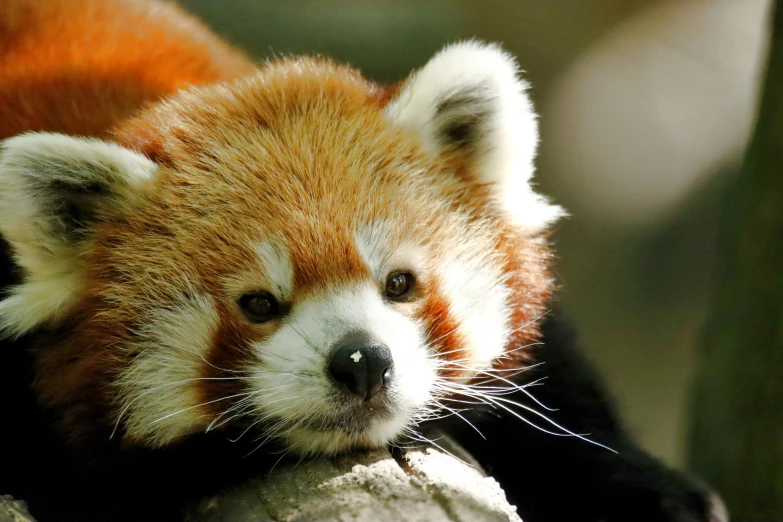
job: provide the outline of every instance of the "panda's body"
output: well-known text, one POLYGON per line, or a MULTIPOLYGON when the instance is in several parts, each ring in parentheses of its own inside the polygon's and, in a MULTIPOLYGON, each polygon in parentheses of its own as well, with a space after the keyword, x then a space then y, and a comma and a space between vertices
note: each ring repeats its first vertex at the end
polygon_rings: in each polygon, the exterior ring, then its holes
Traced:
POLYGON ((12 0, 0 8, 0 139, 0 225, 7 265, 0 311, 5 400, 23 425, 6 433, 21 460, 0 474, 0 488, 35 498, 35 467, 59 456, 58 477, 77 473, 83 483, 124 489, 154 469, 155 480, 190 491, 238 469, 222 452, 242 446, 264 456, 274 448, 306 456, 388 444, 413 436, 426 423, 466 422, 449 428, 502 483, 526 520, 711 520, 707 493, 643 454, 623 435, 593 376, 547 316, 552 284, 547 229, 563 212, 530 188, 538 129, 513 59, 495 47, 471 42, 448 47, 402 84, 389 88, 367 81, 354 70, 322 59, 294 58, 256 66, 170 4, 124 0, 12 0), (548 378, 540 388, 524 386, 548 378))

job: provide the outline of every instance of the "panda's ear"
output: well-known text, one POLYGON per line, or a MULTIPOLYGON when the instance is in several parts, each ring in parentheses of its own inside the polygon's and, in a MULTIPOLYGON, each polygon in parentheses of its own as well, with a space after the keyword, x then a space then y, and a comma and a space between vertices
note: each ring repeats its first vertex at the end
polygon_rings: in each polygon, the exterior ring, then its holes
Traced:
POLYGON ((416 134, 425 150, 436 155, 457 153, 455 157, 470 163, 470 170, 476 173, 480 182, 491 185, 497 199, 519 225, 534 231, 543 229, 564 214, 562 210, 534 192, 531 185, 538 139, 537 119, 531 103, 525 92, 527 85, 517 77, 519 71, 514 58, 496 46, 470 41, 449 46, 440 52, 407 80, 396 97, 386 107, 386 116, 395 124, 416 134))
POLYGON ((11 246, 13 257, 24 273, 22 283, 10 290, 0 305, 0 332, 20 335, 44 323, 56 321, 76 296, 80 285, 82 247, 92 228, 99 222, 117 218, 142 203, 157 169, 156 164, 140 154, 111 143, 50 133, 31 133, 8 139, 0 144, 0 233, 11 246))

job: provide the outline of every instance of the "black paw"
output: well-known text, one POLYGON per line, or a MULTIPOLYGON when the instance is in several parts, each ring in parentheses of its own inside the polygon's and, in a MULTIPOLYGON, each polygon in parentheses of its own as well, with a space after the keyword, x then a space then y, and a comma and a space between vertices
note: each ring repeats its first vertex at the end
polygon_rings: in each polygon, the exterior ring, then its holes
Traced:
POLYGON ((596 518, 604 522, 729 522, 728 511, 719 496, 696 482, 673 471, 666 474, 638 482, 633 480, 618 487, 603 504, 601 516, 596 518))

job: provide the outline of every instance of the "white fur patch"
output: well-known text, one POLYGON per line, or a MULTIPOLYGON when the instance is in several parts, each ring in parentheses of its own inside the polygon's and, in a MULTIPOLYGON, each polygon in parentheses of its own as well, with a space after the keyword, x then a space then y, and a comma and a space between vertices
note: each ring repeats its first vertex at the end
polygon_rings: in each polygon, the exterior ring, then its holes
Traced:
MULTIPOLYGON (((483 370, 491 367, 495 360, 504 353, 510 332, 509 290, 504 283, 505 279, 504 273, 490 254, 481 254, 481 249, 471 246, 470 242, 464 242, 447 252, 439 267, 438 274, 439 287, 449 302, 449 312, 459 326, 459 333, 464 337, 464 359, 459 361, 463 366, 477 370, 483 370)), ((466 372, 463 376, 463 380, 468 381, 473 376, 466 372)))
POLYGON ((293 291, 294 281, 294 268, 289 254, 286 248, 277 242, 271 241, 265 241, 254 247, 258 256, 263 270, 268 280, 269 290, 281 299, 289 299, 293 291))
POLYGON ((415 244, 404 241, 398 244, 393 244, 393 226, 389 221, 380 220, 359 228, 355 235, 355 244, 360 255, 376 281, 383 282, 391 271, 404 269, 411 270, 415 273, 419 273, 423 269, 424 263, 420 250, 415 244))
POLYGON ((118 215, 140 202, 143 189, 156 173, 157 166, 142 155, 112 144, 93 139, 76 138, 54 133, 30 133, 5 140, 0 149, 0 232, 11 245, 16 262, 24 269, 24 281, 18 286, 11 289, 9 297, 0 304, 0 332, 18 336, 44 323, 60 320, 78 294, 81 276, 80 248, 75 239, 67 234, 62 220, 55 211, 70 203, 62 198, 72 188, 88 192, 98 187, 104 190, 100 194, 85 195, 85 203, 96 216, 118 215))
POLYGON ((496 46, 472 41, 447 46, 410 78, 398 97, 387 106, 386 115, 394 123, 417 134, 424 149, 433 154, 440 154, 440 126, 451 110, 464 117, 464 111, 472 110, 470 105, 456 103, 439 115, 440 103, 449 98, 458 100, 462 91, 483 100, 479 105, 483 141, 477 149, 478 170, 484 182, 494 184, 499 201, 518 225, 535 231, 545 228, 564 214, 561 208, 551 204, 543 197, 535 193, 530 183, 534 172, 534 161, 538 140, 538 127, 532 105, 525 92, 527 84, 518 78, 519 69, 513 57, 496 46))
POLYGON ((202 378, 200 371, 218 326, 218 317, 209 297, 191 293, 192 298, 179 304, 150 311, 144 321, 144 327, 137 333, 144 341, 125 348, 139 353, 121 374, 116 382, 118 390, 117 406, 119 414, 117 421, 124 424, 127 436, 144 441, 148 446, 159 447, 192 432, 204 430, 210 421, 198 407, 197 389, 202 378))
POLYGON ((287 302, 293 294, 295 273, 292 260, 286 247, 275 240, 269 239, 251 243, 250 247, 258 260, 247 269, 234 273, 221 280, 227 299, 235 300, 246 293, 262 290, 270 292, 281 302, 287 302))
POLYGON ((436 366, 429 356, 420 326, 384 302, 375 285, 369 282, 337 289, 297 304, 283 327, 271 338, 254 346, 261 361, 252 384, 259 393, 255 395, 260 414, 272 431, 298 453, 332 453, 359 445, 378 445, 388 442, 410 425, 417 413, 430 399, 431 390, 436 377, 436 366), (338 429, 326 431, 313 430, 302 424, 315 417, 338 416, 346 406, 326 372, 329 357, 336 342, 355 330, 364 330, 374 339, 387 345, 393 356, 395 373, 387 392, 395 405, 393 414, 388 418, 374 420, 369 429, 361 434, 347 433, 338 429))

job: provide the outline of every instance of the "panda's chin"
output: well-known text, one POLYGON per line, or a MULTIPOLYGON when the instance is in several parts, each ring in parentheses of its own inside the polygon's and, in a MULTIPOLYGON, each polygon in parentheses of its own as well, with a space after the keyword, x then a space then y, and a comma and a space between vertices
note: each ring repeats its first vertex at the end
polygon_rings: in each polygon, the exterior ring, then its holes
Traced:
POLYGON ((388 444, 403 433, 409 425, 409 421, 404 414, 399 413, 385 418, 380 418, 343 427, 330 427, 326 423, 322 428, 315 425, 309 426, 298 426, 289 430, 282 441, 293 453, 305 456, 318 455, 331 455, 352 450, 381 447, 388 444))

